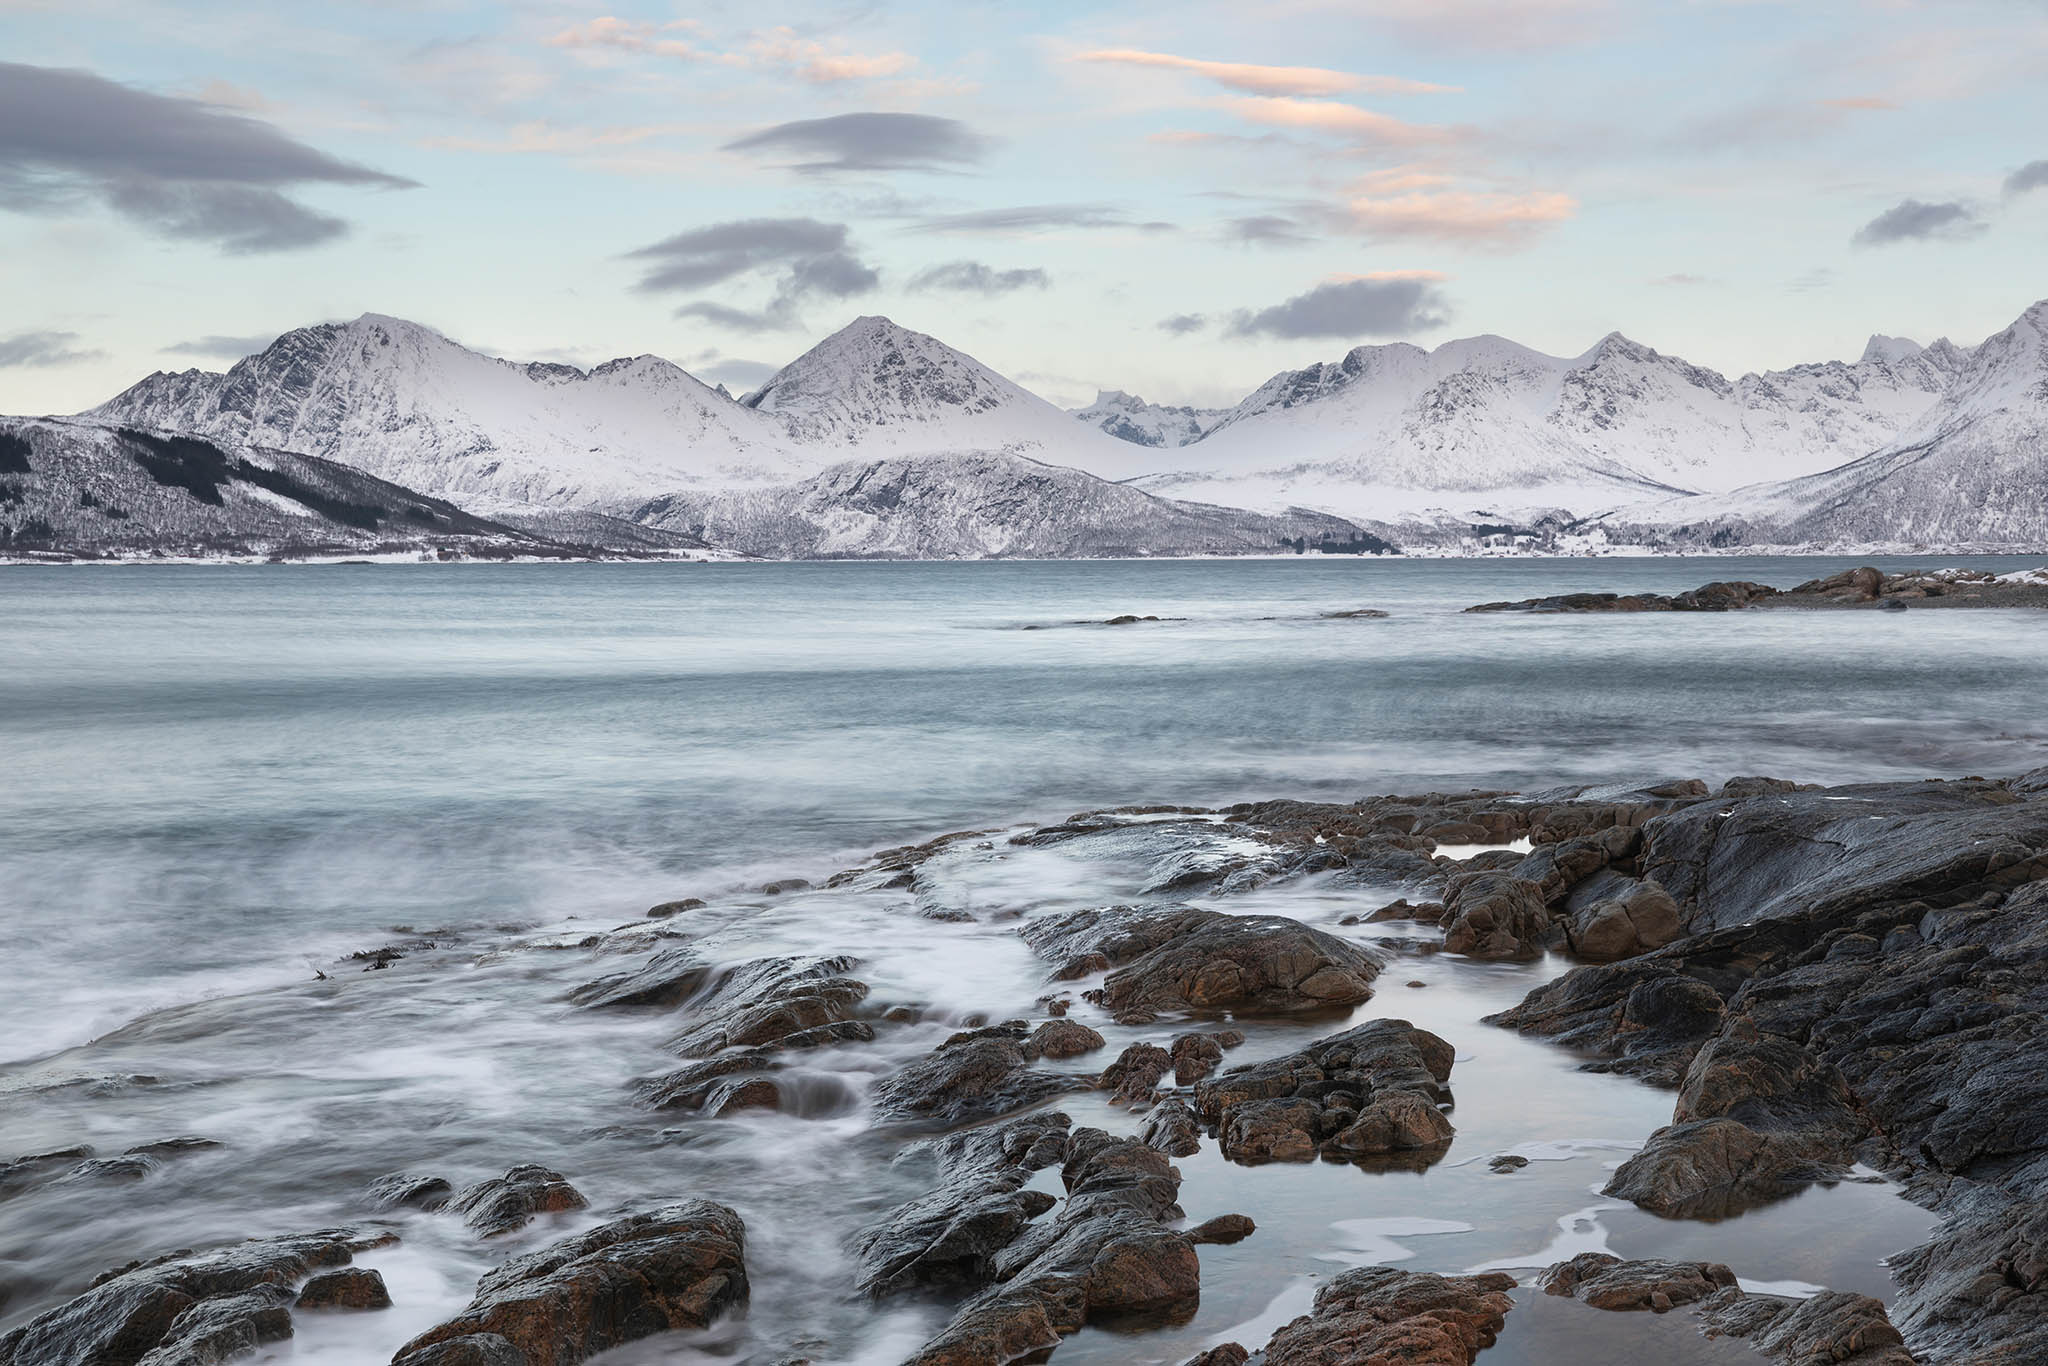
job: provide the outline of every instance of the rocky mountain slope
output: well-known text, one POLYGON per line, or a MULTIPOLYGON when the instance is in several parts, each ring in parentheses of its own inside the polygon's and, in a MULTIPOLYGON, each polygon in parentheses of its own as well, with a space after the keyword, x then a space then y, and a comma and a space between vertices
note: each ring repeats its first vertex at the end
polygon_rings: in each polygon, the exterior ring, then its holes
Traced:
POLYGON ((1092 404, 1068 411, 1071 416, 1110 435, 1136 445, 1160 448, 1184 447, 1200 440, 1232 409, 1202 409, 1154 404, 1120 390, 1101 390, 1092 404))
POLYGON ((1667 500, 1620 510, 1598 522, 1610 538, 1680 546, 1882 544, 2048 548, 2048 300, 1967 354, 1945 393, 1891 443, 1863 458, 1805 477, 1749 486, 1719 495, 1667 500))
POLYGON ((513 506, 619 508, 664 490, 780 481, 803 476, 818 467, 790 447, 780 427, 655 356, 616 360, 587 371, 559 364, 520 364, 478 354, 421 325, 367 313, 353 322, 296 329, 221 375, 194 370, 152 375, 87 415, 100 420, 322 456, 487 514, 513 506))
POLYGON ((467 557, 582 555, 612 544, 659 552, 698 544, 675 533, 611 522, 557 528, 517 527, 476 517, 442 500, 430 498, 321 457, 221 445, 199 438, 62 419, 0 419, 0 559, 83 558, 132 555, 301 557, 344 554, 419 552, 467 557))
POLYGON ((751 554, 795 558, 959 558, 1231 555, 1280 552, 1288 542, 1355 542, 1361 538, 1352 523, 1324 514, 1297 511, 1274 516, 1169 500, 1075 470, 1001 452, 844 462, 789 487, 667 497, 650 502, 635 514, 646 523, 751 554))

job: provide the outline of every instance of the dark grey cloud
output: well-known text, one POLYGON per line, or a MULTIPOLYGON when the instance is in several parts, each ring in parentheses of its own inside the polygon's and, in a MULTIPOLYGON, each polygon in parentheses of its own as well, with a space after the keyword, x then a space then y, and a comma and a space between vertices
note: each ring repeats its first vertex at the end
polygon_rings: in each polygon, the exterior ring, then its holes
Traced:
POLYGON ((2004 182, 2004 192, 2009 195, 2022 193, 2038 189, 2048 188, 2048 159, 2032 161, 2015 172, 2004 182))
POLYGON ((1208 319, 1204 314, 1186 313, 1171 316, 1160 321, 1156 326, 1162 331, 1177 336, 1190 334, 1205 329, 1208 324, 1208 319))
POLYGON ((1908 199, 1876 217, 1857 231, 1852 240, 1856 246, 1875 246, 1907 241, 1958 240, 1973 236, 1985 230, 1985 225, 1969 207, 1959 202, 1932 203, 1908 199))
POLYGON ((1228 334, 1241 337, 1261 335, 1283 338, 1342 338, 1406 336, 1440 326, 1449 321, 1451 309, 1434 278, 1398 276, 1326 282, 1279 304, 1255 311, 1244 309, 1233 316, 1228 334))
POLYGON ((978 163, 986 154, 989 141, 958 120, 923 114, 860 112, 775 125, 726 144, 724 150, 797 157, 787 168, 804 173, 898 170, 947 170, 978 163))
POLYGON ((0 339, 0 368, 22 368, 55 366, 99 358, 106 353, 99 350, 76 347, 78 334, 67 331, 46 330, 22 333, 0 339))
POLYGON ((1171 228, 1168 224, 1138 224, 1113 206, 1081 204, 1055 204, 1020 206, 933 217, 913 225, 908 231, 919 233, 954 234, 1029 232, 1063 228, 1082 228, 1086 229, 1138 227, 1153 230, 1171 228))
POLYGON ((315 245, 346 233, 344 220, 316 212, 288 197, 287 191, 320 184, 381 188, 411 188, 415 182, 335 158, 288 136, 270 124, 202 101, 161 96, 123 85, 86 71, 0 63, 0 208, 34 211, 96 199, 151 231, 170 237, 210 241, 231 252, 267 252, 315 245))
POLYGON ((1027 288, 1047 289, 1051 279, 1043 268, 1018 268, 999 270, 973 260, 960 260, 932 266, 918 273, 909 283, 909 288, 916 291, 934 290, 999 295, 1027 288))
POLYGON ((212 334, 180 342, 161 348, 167 354, 202 357, 238 359, 266 350, 276 338, 276 334, 265 333, 242 336, 212 334))
POLYGON ((1315 240, 1315 236, 1294 219, 1276 215, 1254 215, 1230 220, 1226 225, 1226 235, 1232 241, 1249 245, 1290 246, 1307 244, 1315 240))
POLYGON ((756 312, 701 300, 680 307, 675 316, 699 318, 724 327, 748 331, 783 330, 800 326, 799 305, 809 297, 846 298, 872 291, 880 282, 880 274, 851 251, 846 225, 806 218, 740 220, 693 229, 626 254, 628 259, 650 263, 636 287, 641 293, 695 290, 757 274, 775 279, 775 295, 766 308, 756 312))

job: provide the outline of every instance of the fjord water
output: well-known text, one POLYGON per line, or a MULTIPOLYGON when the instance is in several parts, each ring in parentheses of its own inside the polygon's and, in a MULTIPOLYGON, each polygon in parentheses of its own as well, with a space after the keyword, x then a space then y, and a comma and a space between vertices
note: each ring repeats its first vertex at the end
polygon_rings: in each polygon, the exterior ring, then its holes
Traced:
MULTIPOLYGON (((952 894, 974 921, 939 925, 880 895, 758 896, 764 879, 827 874, 881 848, 968 826, 997 829, 1125 802, 1195 803, 1756 772, 1820 782, 2019 771, 2048 761, 2048 615, 1994 610, 1587 617, 1461 615, 1470 603, 1584 589, 1677 591, 1717 577, 1791 584, 1853 563, 1813 559, 1404 561, 1334 558, 1203 562, 26 568, 0 571, 0 1159, 90 1142, 103 1154, 187 1132, 222 1142, 131 1185, 66 1181, 0 1204, 0 1330, 79 1289, 99 1270, 176 1246, 361 1220, 363 1184, 400 1167, 469 1180, 526 1160, 557 1166, 604 1212, 651 1196, 704 1195, 732 1202, 749 1219, 754 1311, 701 1346, 726 1360, 804 1348, 820 1361, 895 1361, 945 1318, 939 1305, 864 1306, 852 1295, 843 1237, 929 1180, 865 1128, 864 1087, 970 1017, 1029 1013, 1044 974, 996 911, 1102 904, 1137 894, 1132 870, 1018 852, 962 862, 952 894), (572 947, 679 895, 713 902, 689 927, 707 956, 846 951, 882 999, 919 1001, 928 1020, 803 1077, 804 1114, 683 1123, 633 1109, 629 1080, 662 1069, 673 1022, 572 1012, 565 992, 645 953, 644 935, 572 947), (345 954, 431 941, 379 973, 345 954), (1367 606, 1387 619, 1326 617, 1367 606)), ((1722 1227, 1663 1223, 1589 1193, 1670 1112, 1670 1098, 1475 1022, 1566 965, 1477 966, 1382 939, 1397 960, 1358 1017, 1404 1014, 1457 1044, 1458 1144, 1427 1175, 1227 1166, 1210 1151, 1182 1162, 1188 1213, 1252 1212, 1262 1229, 1245 1245, 1204 1250, 1204 1309, 1194 1322, 1139 1336, 1084 1332, 1059 1361, 1173 1361, 1233 1333, 1249 1345, 1305 1305, 1311 1277, 1350 1262, 1539 1265, 1604 1241, 1623 1253, 1716 1256, 1751 1278, 1884 1292, 1879 1256, 1914 1240, 1927 1217, 1878 1185, 1821 1189, 1722 1227), (1519 1147, 1542 1159, 1512 1179, 1488 1174, 1484 1156, 1519 1147)), ((377 1253, 399 1308, 339 1327, 302 1316, 295 1357, 367 1364, 457 1307, 500 1248, 480 1247, 451 1219, 408 1215, 399 1247, 377 1253)), ((1332 925, 1361 899, 1305 884, 1214 902, 1332 925)), ((1527 1304, 1529 1324, 1485 1359, 1535 1362, 1552 1307, 1527 1304)), ((1236 1061, 1300 1046, 1299 1026, 1260 1026, 1236 1061)), ((1062 1102, 1077 1121, 1127 1130, 1135 1120, 1086 1096, 1062 1102)), ((1156 1032, 1098 1022, 1115 1048, 1156 1032)), ((520 1249, 576 1223, 537 1225, 520 1249)))

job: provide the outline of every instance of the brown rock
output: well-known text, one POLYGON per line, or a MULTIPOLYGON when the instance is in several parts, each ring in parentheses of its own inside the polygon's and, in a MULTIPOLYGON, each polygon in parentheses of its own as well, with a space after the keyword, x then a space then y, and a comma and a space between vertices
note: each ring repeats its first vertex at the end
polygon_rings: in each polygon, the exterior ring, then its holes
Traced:
POLYGON ((1620 1311, 1645 1310, 1662 1313, 1675 1306, 1693 1303, 1738 1283, 1731 1269, 1718 1263, 1647 1260, 1627 1261, 1604 1253, 1586 1253, 1550 1267, 1540 1279, 1547 1294, 1575 1298, 1595 1308, 1620 1311))
POLYGON ((1156 1105, 1148 1114, 1140 1130, 1140 1140, 1172 1157, 1191 1156, 1200 1150, 1200 1129, 1196 1114, 1181 1100, 1165 1100, 1156 1105))
POLYGON ((1174 1066, 1170 1053, 1157 1045, 1139 1042, 1129 1045, 1098 1078, 1097 1086, 1112 1092, 1111 1103, 1129 1106, 1150 1105, 1156 1098, 1156 1086, 1174 1066))
POLYGON ((300 1288, 294 1306, 299 1309, 373 1310, 389 1308, 392 1302, 380 1274, 372 1269, 351 1267, 322 1273, 314 1276, 300 1288))
POLYGON ((677 914, 703 908, 707 903, 701 898, 689 897, 658 904, 648 909, 645 914, 650 918, 668 918, 677 914))
POLYGON ((1512 1277, 1499 1273, 1452 1277, 1380 1267, 1347 1270, 1323 1286, 1316 1295, 1313 1312, 1282 1327, 1264 1348, 1264 1366, 1469 1366, 1496 1339, 1514 1305, 1506 1292, 1517 1284, 1512 1277))
POLYGON ((1190 1085, 1213 1072, 1223 1058, 1224 1049, 1220 1041, 1212 1035, 1203 1033, 1190 1033, 1177 1036, 1170 1042, 1169 1051, 1173 1062, 1176 1084, 1190 1085))
POLYGON ((1500 871, 1456 874, 1446 882, 1445 903, 1448 920, 1444 946, 1447 952, 1491 960, 1530 960, 1541 956, 1551 921, 1539 884, 1500 871))
POLYGON ((1190 1241, 1198 1245, 1231 1244, 1241 1241, 1256 1231, 1256 1226, 1252 1219, 1242 1214, 1225 1214, 1211 1218, 1187 1232, 1190 1241))
POLYGON ((491 1178, 468 1187, 449 1200, 449 1207, 464 1217, 464 1222, 482 1237, 493 1237, 519 1230, 539 1214, 584 1209, 588 1201, 558 1172, 530 1163, 510 1169, 502 1177, 491 1178))
POLYGON ((1222 1073, 1196 1084, 1196 1109, 1202 1119, 1217 1126, 1218 1141, 1225 1155, 1239 1162, 1305 1161, 1319 1154, 1354 1162, 1396 1153, 1415 1154, 1425 1162, 1441 1155, 1454 1130, 1439 1107, 1448 1100, 1453 1051, 1447 1042, 1402 1020, 1377 1020, 1319 1041, 1296 1053, 1222 1073))
MULTIPOLYGON (((1026 1057, 1061 1060, 1106 1047, 1106 1041, 1099 1032, 1076 1021, 1064 1019, 1054 1019, 1041 1024, 1025 1042, 1026 1057)), ((1064 1014, 1063 1008, 1057 1014, 1064 1014)))

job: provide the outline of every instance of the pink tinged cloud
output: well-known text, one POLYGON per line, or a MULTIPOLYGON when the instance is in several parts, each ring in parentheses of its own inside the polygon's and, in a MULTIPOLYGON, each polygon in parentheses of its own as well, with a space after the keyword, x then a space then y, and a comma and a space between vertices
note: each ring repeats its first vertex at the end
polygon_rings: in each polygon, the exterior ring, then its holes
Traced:
POLYGON ((1462 136, 1457 129, 1413 123, 1348 104, 1283 97, 1232 98, 1222 102, 1222 107, 1251 122, 1269 126, 1327 132, 1361 144, 1412 146, 1441 144, 1457 140, 1462 136))
POLYGON ((854 80, 875 79, 899 74, 915 64, 915 58, 904 52, 864 54, 835 51, 818 42, 801 38, 788 27, 779 27, 758 36, 750 45, 749 51, 756 65, 787 68, 813 84, 830 84, 854 80))
POLYGON ((562 30, 546 40, 549 46, 567 49, 591 49, 604 48, 701 60, 707 55, 689 43, 659 35, 676 30, 695 31, 696 26, 688 21, 678 21, 667 25, 630 21, 611 16, 601 16, 562 30))
POLYGON ((1097 49, 1076 54, 1073 60, 1100 63, 1109 63, 1183 71, 1215 81, 1225 87, 1254 95, 1325 97, 1355 91, 1387 95, 1451 93, 1459 88, 1394 77, 1357 74, 1315 67, 1280 66, 1206 60, 1165 53, 1133 49, 1097 49))
POLYGON ((1420 190, 1406 193, 1356 196, 1346 206, 1347 216, 1357 230, 1374 237, 1411 238, 1501 246, 1517 244, 1532 235, 1573 217, 1578 204, 1567 194, 1549 191, 1521 193, 1420 190))

